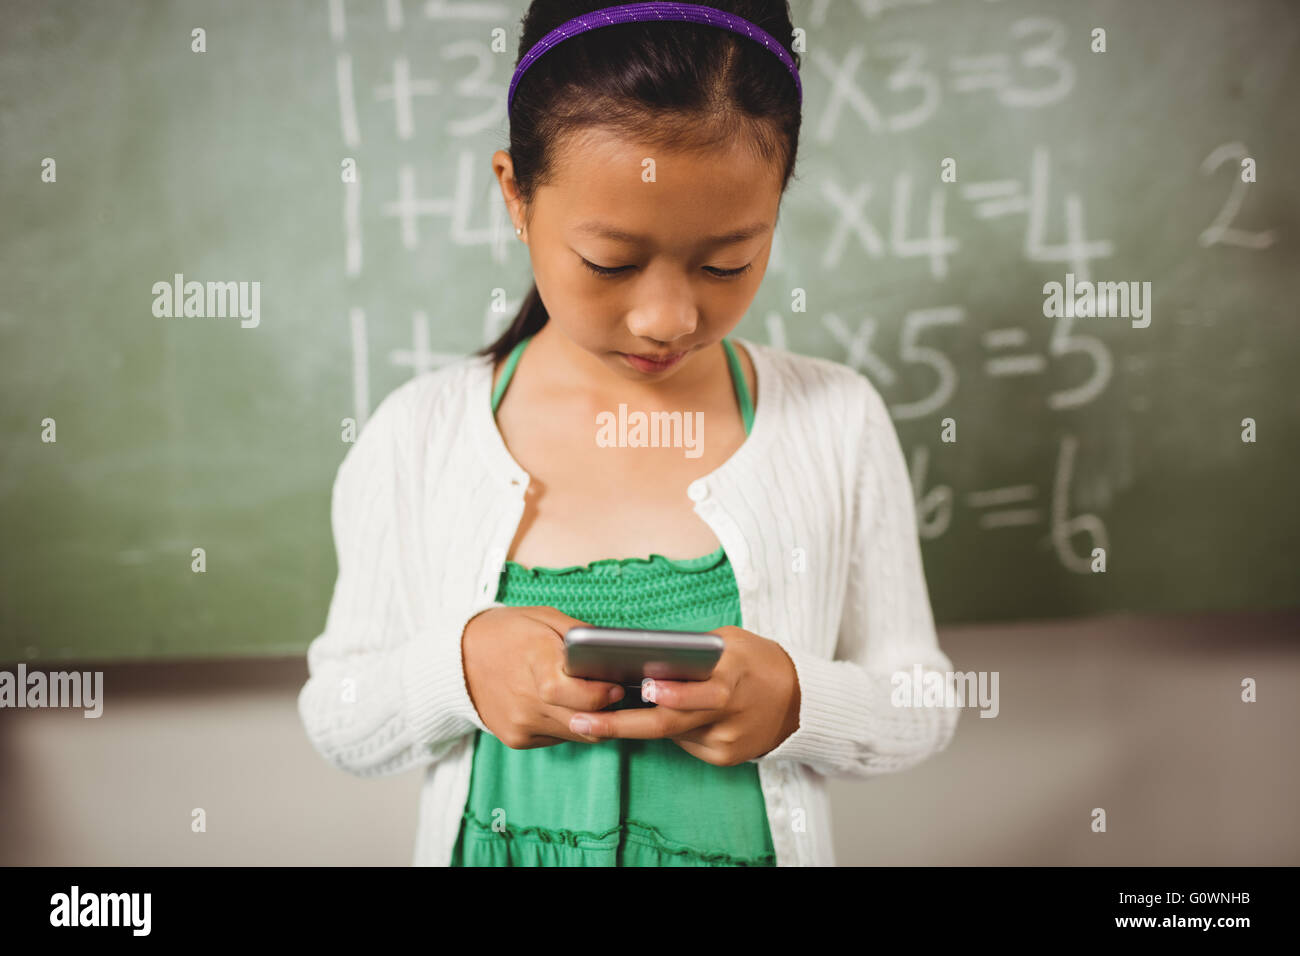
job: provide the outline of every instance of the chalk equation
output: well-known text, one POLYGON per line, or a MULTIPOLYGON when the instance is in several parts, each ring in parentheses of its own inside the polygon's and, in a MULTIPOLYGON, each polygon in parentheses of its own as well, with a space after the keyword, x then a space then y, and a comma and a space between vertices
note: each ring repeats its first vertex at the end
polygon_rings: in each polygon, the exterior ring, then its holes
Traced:
MULTIPOLYGON (((959 502, 976 515, 981 532, 1045 525, 1054 552, 1062 567, 1073 573, 1086 574, 1104 570, 1109 547, 1105 523, 1098 515, 1087 513, 1072 514, 1071 493, 1079 444, 1077 436, 1067 433, 1059 439, 1053 476, 1046 496, 1033 483, 1020 483, 966 492, 959 502)), ((909 466, 916 506, 918 533, 923 541, 935 540, 943 535, 951 525, 960 499, 950 485, 926 486, 931 452, 922 444, 913 450, 909 466)))
POLYGON ((814 139, 825 144, 836 140, 849 116, 856 117, 871 133, 897 133, 918 129, 939 111, 945 91, 965 95, 991 95, 1000 105, 1014 109, 1033 109, 1057 104, 1067 98, 1075 86, 1076 69, 1064 53, 1067 32, 1060 22, 1045 18, 1027 18, 1012 22, 1008 35, 1017 52, 951 56, 941 66, 931 65, 927 48, 919 43, 899 42, 870 47, 860 44, 849 46, 840 59, 819 45, 808 52, 810 66, 830 85, 812 131, 814 139), (863 64, 881 59, 891 66, 884 78, 883 89, 866 89, 858 76, 863 64))
MULTIPOLYGON (((898 423, 937 421, 958 409, 962 390, 1017 380, 1042 383, 1033 400, 1064 414, 1051 475, 1038 484, 1029 475, 967 491, 931 481, 932 446, 916 445, 909 456, 921 539, 940 540, 965 513, 983 533, 1042 528, 1061 566, 1072 573, 1097 572, 1097 553, 1109 550, 1101 515, 1073 512, 1071 497, 1081 442, 1069 413, 1103 400, 1115 379, 1117 360, 1107 339, 1069 312, 1045 318, 1041 297, 1026 296, 1024 310, 984 315, 987 306, 943 290, 958 268, 984 262, 995 241, 1030 266, 1051 266, 1050 273, 1025 270, 1028 291, 1049 278, 1089 285, 1099 264, 1115 258, 1117 242, 1088 215, 1087 189, 1054 175, 1053 155, 1071 144, 1044 142, 1041 132, 1017 153, 961 159, 961 177, 942 177, 943 156, 861 176, 822 171, 809 200, 825 226, 799 235, 805 264, 781 271, 780 241, 774 248, 771 270, 796 285, 830 275, 857 275, 863 262, 878 262, 915 281, 926 305, 894 311, 874 306, 849 314, 820 308, 814 319, 838 351, 833 357, 868 377, 888 398, 889 415, 898 423)), ((491 38, 500 25, 514 26, 522 7, 491 2, 326 0, 341 146, 358 158, 367 142, 383 147, 342 190, 342 266, 348 279, 360 280, 366 269, 367 238, 388 253, 372 270, 427 262, 430 247, 480 250, 483 262, 502 267, 518 252, 506 211, 489 173, 481 140, 505 128, 505 85, 515 54, 491 38), (438 26, 424 56, 410 57, 400 47, 410 17, 438 26), (377 53, 370 41, 353 56, 353 34, 374 39, 377 13, 394 41, 392 51, 377 53), (359 16, 367 19, 364 34, 349 27, 359 16)), ((948 52, 914 40, 872 42, 870 32, 837 31, 805 51, 803 73, 818 89, 804 119, 808 145, 834 159, 834 145, 859 132, 898 139, 939 122, 943 106, 1028 112, 1067 102, 1075 91, 1086 46, 1051 16, 1012 18, 987 46, 948 52)), ((361 426, 370 413, 372 365, 414 377, 463 358, 461 353, 437 349, 429 304, 378 308, 355 302, 348 310, 355 420, 361 426), (409 326, 409 342, 372 357, 370 322, 387 332, 409 326)), ((1207 247, 1269 248, 1277 231, 1245 228, 1249 186, 1234 174, 1217 209, 1187 240, 1207 247)), ((1239 164, 1254 164, 1243 142, 1196 145, 1191 167, 1216 184, 1239 164)), ((895 12, 953 0, 853 0, 840 15, 873 24, 895 12)), ((495 287, 479 318, 484 343, 498 336, 520 305, 495 287)), ((773 311, 762 319, 770 345, 787 349, 787 316, 773 311)), ((800 27, 826 27, 830 0, 810 0, 800 27)), ((1129 355, 1122 367, 1139 368, 1142 359, 1129 355)))

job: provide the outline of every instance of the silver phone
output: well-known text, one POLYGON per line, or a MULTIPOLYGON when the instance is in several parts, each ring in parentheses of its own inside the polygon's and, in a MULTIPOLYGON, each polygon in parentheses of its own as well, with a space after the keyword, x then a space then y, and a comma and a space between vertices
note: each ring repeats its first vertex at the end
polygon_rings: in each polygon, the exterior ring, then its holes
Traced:
POLYGON ((621 683, 625 688, 638 688, 645 677, 669 680, 708 680, 724 649, 724 640, 717 634, 679 631, 578 626, 569 629, 564 638, 566 653, 565 672, 571 676, 621 683))

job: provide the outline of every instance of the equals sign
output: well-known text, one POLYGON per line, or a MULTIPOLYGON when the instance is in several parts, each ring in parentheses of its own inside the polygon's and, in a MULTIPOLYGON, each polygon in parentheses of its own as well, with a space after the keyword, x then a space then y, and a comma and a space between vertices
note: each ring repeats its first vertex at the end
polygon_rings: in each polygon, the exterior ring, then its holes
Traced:
MULTIPOLYGON (((1045 359, 1040 355, 1024 354, 989 359, 986 363, 986 371, 990 376, 997 377, 1040 373, 1044 371, 1046 364, 1045 359)), ((1029 334, 1023 329, 1014 327, 987 331, 982 337, 982 343, 986 349, 1010 348, 1024 346, 1029 334)))
MULTIPOLYGON (((1037 494, 1033 485, 1020 485, 985 491, 973 492, 966 495, 966 504, 973 508, 987 508, 1019 503, 1031 500, 1037 494)), ((1019 526, 1037 523, 1041 518, 1041 510, 1032 508, 1008 508, 981 515, 979 523, 982 529, 989 529, 1012 526, 1019 526)))
POLYGON ((1008 84, 1008 58, 1004 53, 984 56, 952 57, 948 64, 950 72, 957 74, 952 85, 954 92, 971 92, 983 89, 1000 89, 1008 84))
POLYGON ((962 198, 976 203, 974 213, 978 219, 988 219, 1004 215, 1025 212, 1029 209, 1027 197, 1023 192, 1021 183, 1016 180, 1002 180, 967 184, 961 187, 962 198))

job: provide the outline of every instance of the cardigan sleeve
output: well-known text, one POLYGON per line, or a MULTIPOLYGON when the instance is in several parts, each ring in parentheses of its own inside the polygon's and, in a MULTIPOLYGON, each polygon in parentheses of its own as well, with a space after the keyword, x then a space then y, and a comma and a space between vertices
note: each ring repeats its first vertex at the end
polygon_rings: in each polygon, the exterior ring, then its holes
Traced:
POLYGON ((800 686, 799 729, 758 760, 787 759, 807 764, 826 776, 861 777, 907 769, 946 747, 954 734, 960 711, 956 706, 906 706, 894 704, 896 688, 907 687, 906 701, 911 701, 910 687, 898 674, 912 681, 919 665, 925 683, 937 680, 939 688, 948 686, 952 663, 939 647, 922 564, 910 478, 893 422, 876 388, 859 374, 864 396, 865 418, 856 469, 849 575, 834 660, 802 647, 785 648, 794 665, 800 686))
POLYGON ((331 512, 338 573, 323 632, 310 643, 307 653, 309 678, 298 696, 299 714, 314 748, 331 764, 362 777, 394 774, 438 761, 462 736, 484 727, 469 697, 464 679, 460 637, 469 619, 481 608, 464 611, 445 619, 434 613, 430 625, 420 627, 416 596, 408 592, 419 579, 419 549, 413 546, 409 488, 413 483, 405 450, 414 437, 409 406, 410 392, 399 387, 380 404, 338 469, 332 492, 331 512))

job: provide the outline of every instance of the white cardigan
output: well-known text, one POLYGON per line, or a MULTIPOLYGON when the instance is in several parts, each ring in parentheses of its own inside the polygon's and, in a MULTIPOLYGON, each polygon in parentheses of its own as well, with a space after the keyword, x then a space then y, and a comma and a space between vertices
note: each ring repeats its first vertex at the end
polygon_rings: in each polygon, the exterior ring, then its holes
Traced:
MULTIPOLYGON (((801 693, 798 730, 772 751, 756 759, 778 865, 833 865, 834 856, 825 776, 861 777, 907 769, 948 745, 960 714, 957 706, 894 706, 892 675, 919 667, 947 675, 952 664, 938 646, 919 549, 910 480, 893 423, 877 390, 859 373, 838 363, 734 338, 750 351, 757 376, 756 408, 751 433, 730 459, 686 488, 696 513, 713 529, 735 571, 744 629, 780 643, 794 662, 801 693)), ((523 512, 529 475, 514 461, 498 431, 491 408, 492 360, 473 355, 400 385, 382 401, 339 467, 331 503, 339 571, 324 630, 308 647, 309 679, 298 696, 299 713, 313 745, 332 765, 367 778, 425 768, 413 864, 448 865, 467 798, 476 730, 486 731, 465 689, 460 641, 465 623, 495 602, 500 573, 523 512)))

